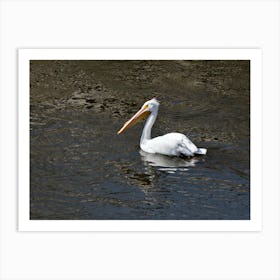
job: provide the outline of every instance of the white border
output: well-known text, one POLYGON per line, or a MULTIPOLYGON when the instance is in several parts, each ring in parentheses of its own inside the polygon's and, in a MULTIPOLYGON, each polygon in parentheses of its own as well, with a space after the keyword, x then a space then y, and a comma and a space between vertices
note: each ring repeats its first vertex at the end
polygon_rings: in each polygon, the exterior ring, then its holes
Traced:
POLYGON ((262 96, 261 92, 262 86, 262 81, 261 49, 18 49, 19 107, 19 138, 18 142, 19 160, 19 183, 18 187, 19 195, 18 218, 18 230, 21 231, 262 231, 262 163, 260 151, 262 150, 262 130, 260 125, 262 122, 262 96), (178 59, 191 60, 251 60, 251 66, 251 167, 251 220, 237 220, 227 221, 221 220, 212 220, 206 221, 202 220, 156 221, 135 221, 121 220, 117 221, 105 220, 75 220, 71 221, 67 220, 59 221, 47 220, 29 220, 29 119, 29 62, 36 59, 45 60, 57 59, 60 60, 84 60, 143 59, 147 60, 158 59, 170 59, 174 60, 178 59))

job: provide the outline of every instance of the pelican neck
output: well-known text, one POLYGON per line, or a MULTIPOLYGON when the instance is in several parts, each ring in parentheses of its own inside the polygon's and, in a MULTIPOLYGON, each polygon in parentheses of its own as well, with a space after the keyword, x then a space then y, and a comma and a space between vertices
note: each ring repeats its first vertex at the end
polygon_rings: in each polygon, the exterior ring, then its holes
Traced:
POLYGON ((152 112, 151 113, 146 122, 143 129, 141 138, 140 143, 142 143, 146 140, 150 140, 151 138, 151 130, 154 123, 157 117, 158 111, 158 110, 152 112))

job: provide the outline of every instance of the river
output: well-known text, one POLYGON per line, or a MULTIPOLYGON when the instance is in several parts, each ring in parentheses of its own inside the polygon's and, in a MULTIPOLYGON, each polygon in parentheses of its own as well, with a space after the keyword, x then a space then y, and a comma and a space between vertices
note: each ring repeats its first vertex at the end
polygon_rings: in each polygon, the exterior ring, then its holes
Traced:
POLYGON ((189 61, 121 61, 33 60, 30 67, 30 218, 38 220, 96 220, 100 219, 115 220, 155 219, 160 220, 243 220, 250 219, 250 61, 205 61, 201 60, 189 61), (153 137, 174 131, 186 134, 197 146, 208 148, 207 155, 186 159, 147 154, 140 150, 139 143, 144 122, 139 123, 121 135, 117 135, 117 131, 145 102, 155 96, 160 102, 159 114, 152 131, 153 137))

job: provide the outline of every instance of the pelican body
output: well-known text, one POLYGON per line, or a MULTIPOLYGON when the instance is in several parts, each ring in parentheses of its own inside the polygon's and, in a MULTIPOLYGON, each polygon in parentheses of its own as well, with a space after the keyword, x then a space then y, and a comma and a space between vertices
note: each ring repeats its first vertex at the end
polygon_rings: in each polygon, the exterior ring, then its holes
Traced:
POLYGON ((175 132, 169 133, 162 136, 151 138, 151 130, 154 123, 158 114, 159 102, 154 98, 144 103, 140 110, 129 120, 128 120, 118 132, 120 134, 138 122, 143 118, 149 116, 145 124, 140 141, 140 146, 143 151, 148 153, 157 154, 161 154, 169 156, 190 157, 194 156, 196 154, 204 155, 208 151, 204 148, 197 148, 195 144, 191 142, 191 140, 183 134, 175 132))

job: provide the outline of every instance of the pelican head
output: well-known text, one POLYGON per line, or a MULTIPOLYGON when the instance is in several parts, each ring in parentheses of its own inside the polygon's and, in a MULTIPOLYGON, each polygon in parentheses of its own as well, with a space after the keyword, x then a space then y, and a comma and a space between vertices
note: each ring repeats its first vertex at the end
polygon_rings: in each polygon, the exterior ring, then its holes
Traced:
POLYGON ((149 111, 152 112, 157 111, 159 107, 160 104, 159 103, 157 99, 156 98, 152 98, 154 99, 149 100, 144 103, 142 107, 144 106, 148 106, 149 111))
POLYGON ((159 106, 159 102, 155 99, 157 98, 153 98, 153 99, 146 101, 138 112, 130 119, 129 119, 117 133, 118 134, 120 134, 137 123, 142 119, 148 116, 152 113, 157 113, 159 106))

